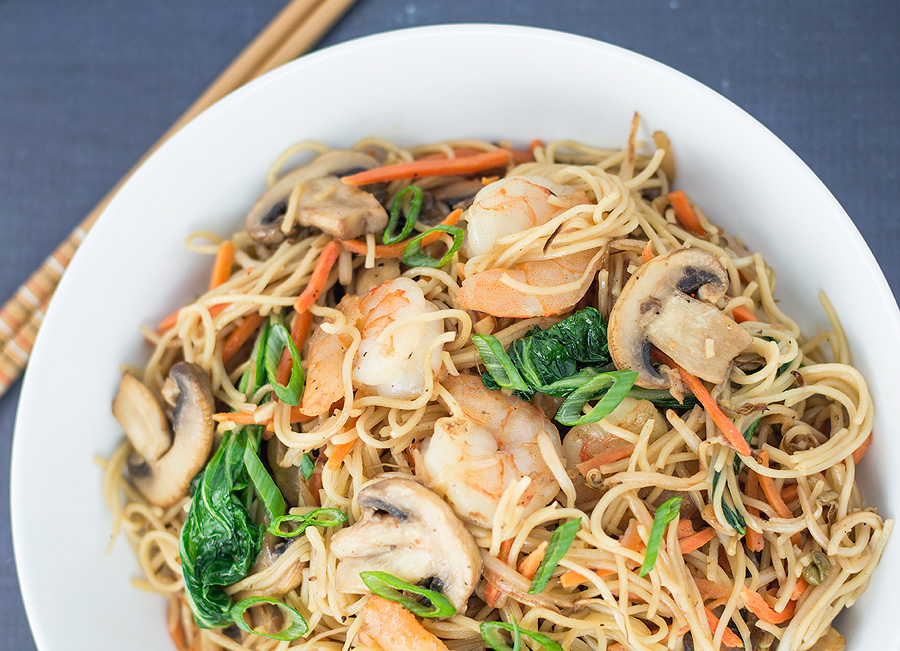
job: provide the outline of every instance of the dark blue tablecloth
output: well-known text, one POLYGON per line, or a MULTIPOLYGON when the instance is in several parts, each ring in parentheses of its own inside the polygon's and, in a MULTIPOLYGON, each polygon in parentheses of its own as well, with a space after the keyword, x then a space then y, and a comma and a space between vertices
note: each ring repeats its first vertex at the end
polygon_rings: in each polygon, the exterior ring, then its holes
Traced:
MULTIPOLYGON (((501 22, 554 28, 604 40, 659 60, 707 84, 759 119, 805 160, 843 204, 873 250, 895 292, 900 288, 900 226, 895 195, 900 174, 900 4, 895 0, 821 0, 816 2, 681 0, 655 1, 549 0, 361 0, 325 39, 323 46, 388 29, 449 22, 501 22)), ((280 9, 286 0, 153 0, 0 0, 0 289, 0 300, 10 295, 163 132, 280 9)), ((0 648, 26 651, 34 648, 21 603, 12 554, 8 503, 9 455, 19 384, 0 403, 0 648)), ((35 505, 36 516, 48 519, 48 533, 65 545, 65 532, 52 531, 52 504, 35 505)), ((50 595, 61 607, 79 595, 50 595)))

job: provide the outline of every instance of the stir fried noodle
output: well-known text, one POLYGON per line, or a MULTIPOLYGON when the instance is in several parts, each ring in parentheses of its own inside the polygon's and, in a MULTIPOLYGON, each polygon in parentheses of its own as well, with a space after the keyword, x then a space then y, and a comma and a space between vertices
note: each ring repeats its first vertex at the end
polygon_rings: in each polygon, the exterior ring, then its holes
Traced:
POLYGON ((807 339, 774 300, 775 274, 762 257, 710 221, 683 191, 673 191, 674 161, 665 134, 655 133, 655 149, 635 141, 636 119, 626 148, 608 151, 572 141, 534 142, 527 151, 470 139, 408 148, 371 137, 340 153, 314 142, 298 143, 276 161, 267 178, 269 189, 248 216, 247 227, 224 241, 212 233, 192 234, 189 249, 217 256, 210 290, 144 334, 154 347, 145 369, 126 373, 113 410, 129 437, 106 463, 106 499, 114 515, 114 536, 124 530, 146 575, 136 585, 169 596, 168 627, 179 649, 467 649, 527 647, 553 649, 772 649, 843 648, 831 621, 865 591, 893 525, 866 506, 855 481, 856 466, 871 441, 873 408, 865 381, 854 367, 837 316, 821 295, 832 330, 807 339))

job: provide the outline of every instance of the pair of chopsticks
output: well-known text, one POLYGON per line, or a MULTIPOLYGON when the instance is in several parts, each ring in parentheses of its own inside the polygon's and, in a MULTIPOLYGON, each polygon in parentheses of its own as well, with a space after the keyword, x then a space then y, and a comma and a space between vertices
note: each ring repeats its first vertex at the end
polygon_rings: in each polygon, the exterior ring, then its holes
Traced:
POLYGON ((153 152, 188 122, 219 99, 254 78, 311 50, 357 0, 292 0, 170 128, 160 139, 99 203, 17 291, 0 310, 0 397, 21 374, 27 362, 47 307, 60 279, 76 250, 99 216, 124 183, 153 152))

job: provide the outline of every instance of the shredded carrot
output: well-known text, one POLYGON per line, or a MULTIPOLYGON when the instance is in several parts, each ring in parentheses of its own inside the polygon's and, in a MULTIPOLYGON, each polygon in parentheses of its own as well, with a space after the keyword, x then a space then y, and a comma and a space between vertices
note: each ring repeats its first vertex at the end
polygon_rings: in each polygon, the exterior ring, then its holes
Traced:
POLYGON ((486 177, 482 177, 480 182, 484 185, 488 185, 495 182, 499 180, 499 176, 494 176, 486 177))
POLYGON ((865 454, 871 444, 872 440, 872 432, 867 437, 857 449, 853 452, 852 456, 854 464, 858 464, 861 460, 865 454))
POLYGON ((258 329, 264 318, 257 312, 246 316, 243 321, 229 336, 223 344, 222 353, 223 364, 227 364, 230 360, 250 338, 258 329))
POLYGON ((394 164, 360 172, 349 176, 342 177, 342 182, 349 185, 365 185, 373 183, 405 179, 416 179, 425 177, 445 175, 460 175, 471 174, 498 167, 504 166, 510 162, 512 154, 509 150, 499 149, 470 156, 461 156, 451 159, 447 158, 440 160, 433 159, 394 164))
POLYGON ((533 153, 536 148, 542 148, 545 146, 544 142, 540 139, 535 139, 529 144, 528 151, 533 153))
MULTIPOLYGON (((740 638, 730 629, 726 627, 722 638, 722 643, 727 647, 742 647, 743 644, 740 638)), ((719 619, 708 607, 704 607, 707 619, 711 631, 714 635, 719 623, 719 619)))
POLYGON ((747 609, 754 613, 760 620, 773 624, 780 624, 793 617, 796 601, 789 601, 783 611, 779 613, 773 610, 758 593, 745 586, 741 589, 742 600, 747 609))
MULTIPOLYGON (((296 315, 292 324, 290 336, 297 350, 301 352, 310 331, 313 317, 312 313, 307 310, 296 315)), ((276 378, 277 382, 282 385, 286 385, 290 377, 292 366, 292 361, 290 350, 286 347, 282 354, 277 371, 276 378)))
MULTIPOLYGON (((218 422, 232 422, 239 425, 252 425, 256 424, 265 425, 270 429, 273 421, 272 417, 257 421, 253 412, 235 412, 222 412, 213 414, 213 419, 218 422)), ((299 407, 291 407, 290 423, 300 423, 312 420, 313 417, 302 414, 299 407)))
POLYGON ((668 198, 675 213, 675 217, 684 228, 702 237, 707 235, 701 224, 684 191, 679 190, 668 194, 668 198))
POLYGON ((643 263, 647 263, 655 257, 652 250, 652 242, 648 241, 643 250, 641 255, 643 263))
POLYGON ((352 449, 358 439, 354 439, 346 443, 340 444, 335 446, 332 454, 329 458, 326 467, 328 470, 336 471, 352 449))
MULTIPOLYGON (((780 518, 790 519, 795 517, 785 503, 775 485, 772 477, 757 473, 759 484, 767 500, 780 518)), ((762 451, 759 455, 760 462, 764 467, 768 467, 768 451, 762 451)), ((791 536, 792 543, 799 547, 801 543, 801 538, 800 531, 791 536)))
POLYGON ((789 601, 797 601, 802 595, 805 591, 808 586, 807 582, 801 575, 796 582, 789 601))
MULTIPOLYGON (((375 258, 401 258, 406 248, 412 238, 390 245, 375 245, 375 258)), ((368 247, 365 241, 357 240, 340 240, 341 247, 361 255, 366 255, 368 252, 368 247)), ((451 212, 440 224, 447 226, 455 225, 462 213, 462 209, 458 209, 451 212)), ((421 245, 426 246, 434 242, 441 236, 441 232, 435 232, 422 238, 421 245)))
POLYGON ((361 631, 361 637, 364 644, 371 646, 365 638, 371 637, 378 646, 387 651, 448 651, 447 646, 433 634, 423 627, 413 614, 397 603, 372 595, 360 613, 364 620, 364 625, 361 631))
POLYGON ((798 484, 792 484, 787 486, 783 487, 781 494, 781 498, 786 504, 797 499, 798 498, 799 486, 798 484))
MULTIPOLYGON (((764 548, 764 538, 761 532, 758 532, 748 527, 746 531, 746 541, 749 550, 759 552, 764 548)), ((745 494, 750 498, 756 500, 759 496, 759 486, 757 473, 753 470, 749 470, 745 488, 745 494)), ((747 505, 747 512, 756 517, 759 517, 759 509, 753 506, 747 505)))
POLYGON ((741 323, 750 321, 754 322, 758 320, 755 314, 749 309, 742 305, 733 307, 732 314, 734 319, 737 323, 741 323))
POLYGON ((520 561, 517 569, 519 573, 529 579, 533 579, 545 555, 548 545, 548 541, 543 541, 537 548, 520 561))
POLYGON ((515 165, 531 162, 535 160, 533 153, 530 149, 526 151, 512 149, 510 150, 511 162, 515 165))
POLYGON ((319 297, 324 289, 329 275, 340 253, 341 247, 337 241, 332 240, 323 248, 306 288, 297 298, 294 303, 294 309, 299 313, 305 312, 319 297))
POLYGON ((721 410, 701 380, 678 365, 660 350, 654 348, 651 354, 657 360, 677 370, 683 382, 700 402, 709 416, 722 432, 730 446, 741 456, 750 456, 750 450, 749 445, 735 425, 721 410))
MULTIPOLYGON (((486 604, 492 608, 497 607, 502 594, 492 583, 488 582, 485 587, 484 595, 486 604)), ((505 563, 508 561, 514 537, 501 542, 498 558, 505 563)))
POLYGON ((713 581, 707 580, 701 577, 694 576, 693 579, 703 600, 727 598, 731 595, 731 590, 713 581))
POLYGON ((676 529, 676 534, 679 539, 687 537, 692 535, 696 533, 693 527, 693 523, 688 519, 679 519, 676 529))
MULTIPOLYGON (((157 333, 161 334, 173 327, 177 324, 178 319, 181 309, 181 307, 164 318, 157 327, 157 333)), ((230 303, 221 303, 211 306, 208 311, 213 318, 230 306, 230 303)))
POLYGON ((633 518, 627 526, 625 531, 619 539, 620 544, 624 547, 633 551, 639 551, 645 546, 637 530, 637 521, 633 518))
POLYGON ((233 242, 227 239, 220 245, 212 271, 209 286, 210 290, 214 289, 225 283, 231 275, 231 269, 233 264, 235 249, 233 242))
POLYGON ((603 466, 620 460, 630 456, 636 447, 632 444, 624 444, 626 445, 617 446, 606 450, 588 460, 577 465, 578 469, 585 477, 590 470, 598 469, 603 466))
POLYGON ((686 554, 701 548, 715 536, 715 531, 712 527, 708 527, 692 535, 683 538, 679 538, 679 543, 682 554, 686 554))

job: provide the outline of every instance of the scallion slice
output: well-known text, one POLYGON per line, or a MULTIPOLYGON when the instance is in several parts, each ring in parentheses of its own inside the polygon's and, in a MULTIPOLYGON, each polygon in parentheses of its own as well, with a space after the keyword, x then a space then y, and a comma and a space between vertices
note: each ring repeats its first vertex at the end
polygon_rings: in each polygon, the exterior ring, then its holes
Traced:
POLYGON ((480 626, 480 632, 484 642, 496 651, 516 651, 518 645, 511 647, 507 644, 500 632, 501 630, 510 632, 513 636, 514 646, 521 636, 530 638, 541 645, 548 651, 563 651, 562 645, 541 633, 520 628, 517 623, 495 622, 483 622, 480 626))
POLYGON ((494 335, 474 335, 472 339, 484 365, 497 384, 502 387, 525 391, 530 389, 504 349, 502 344, 494 335))
POLYGON ((564 425, 571 426, 597 422, 612 412, 628 394, 638 375, 635 371, 626 370, 600 373, 569 394, 560 407, 555 417, 558 422, 564 425), (582 416, 581 412, 585 404, 602 394, 601 398, 588 414, 582 416))
POLYGON ((265 350, 265 369, 268 376, 268 380, 279 400, 292 406, 298 406, 303 392, 305 378, 301 363, 301 357, 286 327, 280 323, 274 323, 270 327, 265 350), (289 350, 292 361, 292 369, 289 381, 286 385, 282 385, 277 382, 277 371, 285 346, 289 350))
POLYGON ((305 453, 301 456, 299 468, 301 474, 306 481, 309 481, 314 471, 315 463, 309 453, 305 453))
POLYGON ((285 603, 272 598, 255 596, 244 599, 235 604, 230 611, 230 615, 238 627, 249 633, 270 638, 281 641, 288 641, 296 639, 306 634, 309 629, 307 622, 299 612, 285 603), (287 615, 290 625, 278 633, 271 634, 258 631, 249 626, 244 619, 244 614, 249 608, 261 603, 265 603, 277 606, 287 615))
POLYGON ((648 541, 644 559, 639 572, 639 576, 643 576, 650 572, 655 565, 662 540, 666 527, 678 516, 682 501, 682 497, 678 496, 670 499, 659 506, 656 511, 652 525, 648 541))
POLYGON ((286 537, 295 537, 301 535, 309 526, 321 526, 325 527, 340 526, 348 520, 348 515, 336 508, 320 508, 303 515, 297 515, 289 514, 276 517, 268 527, 268 532, 275 536, 286 537), (280 526, 287 521, 300 524, 294 530, 284 531, 280 526))
POLYGON ((421 587, 412 585, 389 573, 377 571, 365 571, 360 573, 360 577, 371 592, 380 597, 397 603, 417 616, 433 618, 449 617, 457 613, 456 609, 445 596, 437 592, 421 587), (430 607, 404 594, 404 592, 415 594, 430 602, 430 607))
POLYGON ((270 521, 274 521, 286 511, 286 504, 280 491, 264 466, 257 453, 255 446, 248 444, 244 449, 243 460, 258 497, 264 506, 269 516, 270 521))
POLYGON ((451 260, 453 255, 462 245, 464 237, 464 232, 460 227, 449 225, 438 225, 416 237, 407 244, 402 257, 402 263, 412 267, 424 267, 439 268, 445 265, 451 260), (451 234, 454 239, 453 244, 439 261, 423 252, 421 241, 427 235, 438 231, 451 234))
POLYGON ((559 526, 555 529, 539 567, 527 592, 532 595, 540 593, 545 588, 558 564, 573 543, 581 523, 582 518, 578 517, 559 526))
POLYGON ((424 195, 420 187, 411 185, 402 189, 394 196, 387 226, 383 234, 383 244, 388 245, 396 243, 408 237, 412 231, 420 213, 424 195), (402 211, 405 216, 405 223, 401 231, 394 234, 402 211), (403 204, 406 198, 411 193, 413 194, 408 211, 403 211, 403 204))

